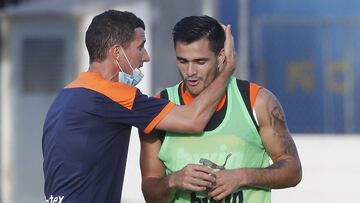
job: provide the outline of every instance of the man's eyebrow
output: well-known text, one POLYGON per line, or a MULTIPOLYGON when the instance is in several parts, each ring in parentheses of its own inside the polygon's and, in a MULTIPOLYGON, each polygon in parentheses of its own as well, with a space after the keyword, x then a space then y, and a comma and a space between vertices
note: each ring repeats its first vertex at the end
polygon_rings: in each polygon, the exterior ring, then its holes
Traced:
POLYGON ((145 39, 139 46, 139 47, 143 47, 146 41, 145 39))

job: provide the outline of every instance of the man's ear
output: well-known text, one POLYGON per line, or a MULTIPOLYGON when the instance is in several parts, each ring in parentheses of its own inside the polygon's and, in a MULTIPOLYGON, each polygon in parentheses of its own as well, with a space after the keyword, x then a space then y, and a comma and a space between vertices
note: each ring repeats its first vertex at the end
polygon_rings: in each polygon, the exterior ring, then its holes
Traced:
POLYGON ((120 55, 121 51, 120 53, 121 46, 118 44, 113 45, 110 49, 110 54, 111 54, 115 57, 113 58, 119 59, 120 55))
POLYGON ((223 65, 225 61, 225 56, 224 49, 223 49, 219 52, 218 57, 218 66, 219 70, 222 69, 223 65))

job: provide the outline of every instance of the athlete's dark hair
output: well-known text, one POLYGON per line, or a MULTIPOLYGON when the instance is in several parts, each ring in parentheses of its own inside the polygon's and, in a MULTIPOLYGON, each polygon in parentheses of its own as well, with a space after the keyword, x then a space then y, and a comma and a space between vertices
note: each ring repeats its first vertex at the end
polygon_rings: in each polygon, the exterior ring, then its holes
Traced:
POLYGON ((123 46, 125 49, 133 39, 136 28, 143 28, 145 31, 145 26, 143 21, 131 12, 112 10, 108 10, 94 17, 86 32, 85 41, 91 62, 97 61, 100 62, 104 60, 110 47, 117 43, 123 46))
POLYGON ((174 26, 172 34, 173 36, 174 47, 176 48, 176 43, 179 42, 186 43, 188 44, 203 38, 207 38, 210 44, 210 48, 215 54, 219 54, 219 53, 224 46, 225 37, 225 33, 222 27, 217 20, 208 16, 205 15, 201 16, 192 16, 186 17, 182 19, 174 26))

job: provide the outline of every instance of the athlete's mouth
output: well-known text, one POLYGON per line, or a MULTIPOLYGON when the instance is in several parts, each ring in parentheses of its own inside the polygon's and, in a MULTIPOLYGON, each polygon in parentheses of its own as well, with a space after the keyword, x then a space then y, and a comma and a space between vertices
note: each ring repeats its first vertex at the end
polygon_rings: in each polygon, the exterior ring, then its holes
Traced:
POLYGON ((199 82, 199 80, 195 79, 187 79, 187 85, 192 86, 196 86, 199 82))

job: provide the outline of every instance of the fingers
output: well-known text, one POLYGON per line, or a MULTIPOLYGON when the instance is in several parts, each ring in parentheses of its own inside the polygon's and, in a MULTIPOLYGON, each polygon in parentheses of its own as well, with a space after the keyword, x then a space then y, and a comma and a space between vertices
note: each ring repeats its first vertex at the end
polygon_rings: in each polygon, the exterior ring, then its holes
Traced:
POLYGON ((213 170, 205 166, 199 165, 194 165, 194 171, 192 174, 192 178, 197 182, 193 183, 195 184, 208 187, 212 187, 212 185, 215 185, 215 180, 216 182, 215 176, 213 170))
POLYGON ((235 176, 233 172, 235 172, 232 170, 221 170, 216 173, 215 172, 216 184, 213 188, 208 194, 211 197, 215 200, 220 200, 225 198, 239 188, 238 184, 237 186, 237 181, 235 176))
POLYGON ((235 53, 234 39, 232 34, 231 31, 231 25, 227 25, 225 29, 225 45, 224 43, 225 54, 226 56, 230 56, 232 57, 235 53))
POLYGON ((233 36, 231 32, 231 25, 226 25, 228 26, 222 25, 223 28, 225 32, 224 52, 225 56, 225 68, 227 68, 229 70, 233 71, 235 70, 236 62, 236 55, 233 36))
POLYGON ((206 166, 196 164, 192 164, 192 165, 194 168, 194 170, 209 174, 213 175, 214 177, 215 175, 213 169, 210 168, 206 166))
POLYGON ((208 193, 208 196, 212 197, 215 200, 221 200, 225 198, 230 194, 232 193, 232 190, 231 189, 227 189, 227 188, 226 184, 220 184, 219 186, 218 182, 215 187, 214 186, 213 190, 208 193))
POLYGON ((219 23, 222 27, 224 30, 225 32, 226 26, 226 25, 220 22, 219 23))
POLYGON ((189 184, 187 188, 187 189, 195 191, 204 191, 212 186, 212 183, 208 181, 196 178, 192 178, 190 182, 189 180, 189 184))
POLYGON ((189 184, 183 188, 186 190, 189 190, 197 192, 201 192, 206 191, 207 187, 203 186, 200 186, 189 184))
POLYGON ((215 189, 208 193, 209 196, 214 198, 214 199, 220 195, 224 192, 224 189, 221 187, 216 187, 215 189))
POLYGON ((197 191, 204 191, 208 188, 211 188, 214 184, 215 186, 215 176, 212 170, 205 166, 194 164, 189 164, 180 171, 177 174, 177 178, 176 178, 179 182, 180 188, 183 189, 197 191))
POLYGON ((231 25, 227 25, 225 29, 225 36, 226 38, 225 43, 225 47, 228 48, 224 50, 227 51, 227 54, 234 54, 235 52, 234 40, 233 36, 231 32, 231 25))
POLYGON ((225 51, 228 51, 228 53, 233 52, 235 53, 234 40, 233 36, 231 32, 231 26, 230 24, 226 25, 220 22, 219 22, 223 29, 224 29, 225 35, 225 43, 224 45, 225 51))
POLYGON ((207 194, 215 200, 221 200, 227 197, 230 193, 231 192, 228 192, 224 189, 226 188, 220 187, 219 187, 215 189, 209 193, 207 194))

